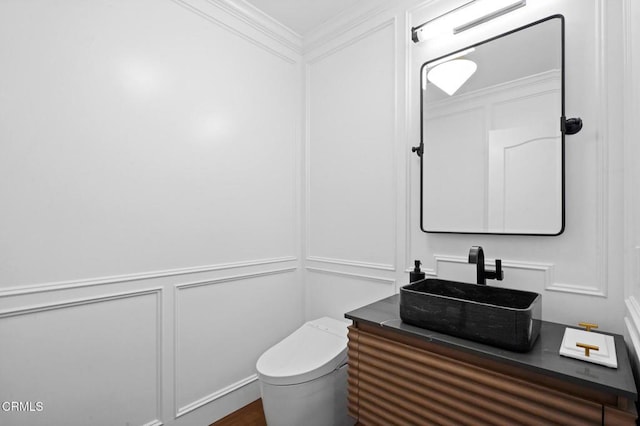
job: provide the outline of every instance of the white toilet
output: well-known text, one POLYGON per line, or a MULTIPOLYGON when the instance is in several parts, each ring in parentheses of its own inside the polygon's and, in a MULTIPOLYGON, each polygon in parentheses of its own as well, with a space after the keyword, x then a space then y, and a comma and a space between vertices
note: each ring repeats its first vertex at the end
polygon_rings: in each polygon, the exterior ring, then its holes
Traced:
POLYGON ((354 425, 347 414, 347 328, 351 321, 324 317, 306 323, 290 335, 269 349, 258 359, 256 367, 260 383, 262 399, 266 419, 269 426, 331 426, 354 425))

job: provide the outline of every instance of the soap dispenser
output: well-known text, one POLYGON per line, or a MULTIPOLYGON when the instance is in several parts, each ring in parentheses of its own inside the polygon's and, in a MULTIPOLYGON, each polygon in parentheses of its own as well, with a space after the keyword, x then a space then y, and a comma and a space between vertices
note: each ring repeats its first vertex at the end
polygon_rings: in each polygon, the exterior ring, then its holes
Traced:
POLYGON ((419 281, 425 279, 425 272, 421 271, 420 267, 421 263, 421 261, 419 260, 415 260, 414 263, 415 265, 413 271, 410 272, 410 283, 417 281, 419 281))

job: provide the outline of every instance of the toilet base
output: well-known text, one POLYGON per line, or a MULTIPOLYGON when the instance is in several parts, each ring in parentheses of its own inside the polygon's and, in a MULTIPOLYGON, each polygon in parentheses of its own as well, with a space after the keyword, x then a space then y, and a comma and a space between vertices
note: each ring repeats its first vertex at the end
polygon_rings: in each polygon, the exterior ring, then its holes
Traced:
POLYGON ((355 422, 347 415, 347 366, 345 365, 331 373, 317 379, 300 384, 290 385, 272 385, 261 381, 260 385, 266 421, 269 426, 352 426, 355 422))

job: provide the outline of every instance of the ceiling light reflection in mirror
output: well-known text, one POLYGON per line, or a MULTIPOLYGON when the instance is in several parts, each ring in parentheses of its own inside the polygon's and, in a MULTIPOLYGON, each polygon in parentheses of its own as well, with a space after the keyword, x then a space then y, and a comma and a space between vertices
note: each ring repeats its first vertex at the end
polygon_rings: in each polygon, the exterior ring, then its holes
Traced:
POLYGON ((467 58, 461 58, 474 52, 475 48, 470 48, 430 63, 423 69, 422 80, 422 89, 426 91, 427 80, 442 90, 450 96, 454 94, 475 72, 477 68, 477 64, 473 61, 467 58))
POLYGON ((477 68, 476 62, 466 59, 456 59, 440 64, 428 71, 427 75, 427 79, 441 89, 450 96, 454 94, 475 72, 477 68))

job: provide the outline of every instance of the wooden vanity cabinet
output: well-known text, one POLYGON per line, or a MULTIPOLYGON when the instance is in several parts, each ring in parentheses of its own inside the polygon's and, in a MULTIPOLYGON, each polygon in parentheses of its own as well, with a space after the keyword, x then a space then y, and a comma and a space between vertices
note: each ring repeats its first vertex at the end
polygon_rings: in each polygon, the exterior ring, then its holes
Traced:
POLYGON ((636 414, 634 402, 627 399, 494 360, 362 322, 355 322, 349 329, 348 406, 350 415, 362 425, 480 425, 484 424, 507 425, 635 425, 636 414))

